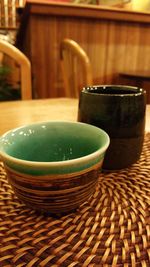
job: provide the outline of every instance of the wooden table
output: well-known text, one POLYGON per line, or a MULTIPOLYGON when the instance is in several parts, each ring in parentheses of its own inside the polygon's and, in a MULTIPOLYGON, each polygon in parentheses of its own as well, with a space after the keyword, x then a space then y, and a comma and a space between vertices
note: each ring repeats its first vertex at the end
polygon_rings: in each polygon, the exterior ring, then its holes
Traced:
POLYGON ((77 120, 78 99, 58 98, 54 99, 49 99, 35 100, 23 101, 1 102, 0 105, 0 111, 1 109, 0 118, 1 123, 0 130, 0 134, 2 134, 6 131, 16 127, 30 123, 42 121, 53 120, 69 120, 73 121, 77 120))
MULTIPOLYGON (((31 100, 25 101, 0 102, 0 109, 1 110, 0 117, 1 126, 0 127, 0 135, 9 130, 13 128, 21 126, 30 123, 42 121, 53 120, 66 120, 75 121, 77 120, 78 104, 78 99, 60 98, 53 99, 31 100)), ((146 131, 150 131, 150 105, 147 105, 146 126, 146 131)))

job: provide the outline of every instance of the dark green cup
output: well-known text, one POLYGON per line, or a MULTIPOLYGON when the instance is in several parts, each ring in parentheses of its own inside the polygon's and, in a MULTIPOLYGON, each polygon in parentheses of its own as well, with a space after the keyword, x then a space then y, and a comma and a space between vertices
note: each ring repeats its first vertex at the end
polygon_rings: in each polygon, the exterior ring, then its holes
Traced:
POLYGON ((146 94, 145 89, 130 86, 116 85, 99 85, 84 88, 81 92, 80 96, 78 112, 78 121, 79 121, 94 125, 103 129, 107 132, 110 138, 110 145, 106 153, 103 165, 103 168, 109 170, 126 168, 136 162, 140 157, 142 149, 144 137, 145 125, 146 94))

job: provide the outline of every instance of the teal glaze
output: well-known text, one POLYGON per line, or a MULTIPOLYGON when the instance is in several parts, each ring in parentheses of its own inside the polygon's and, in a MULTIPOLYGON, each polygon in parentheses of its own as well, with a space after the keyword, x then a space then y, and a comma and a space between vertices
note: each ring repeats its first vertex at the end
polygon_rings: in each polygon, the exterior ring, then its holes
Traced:
POLYGON ((94 165, 103 159, 106 150, 109 144, 109 137, 104 131, 96 127, 84 123, 72 122, 43 122, 21 127, 8 132, 0 138, 0 146, 1 156, 5 164, 9 167, 19 172, 38 175, 49 174, 60 174, 81 171, 94 165))

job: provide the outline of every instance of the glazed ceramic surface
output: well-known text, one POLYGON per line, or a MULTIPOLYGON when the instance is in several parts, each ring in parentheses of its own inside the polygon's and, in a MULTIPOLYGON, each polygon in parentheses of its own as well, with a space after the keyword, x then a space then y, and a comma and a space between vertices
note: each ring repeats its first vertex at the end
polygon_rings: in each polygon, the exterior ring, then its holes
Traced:
POLYGON ((108 169, 119 169, 127 167, 136 162, 139 158, 141 154, 144 136, 145 122, 146 94, 146 93, 143 89, 129 86, 115 85, 103 85, 101 86, 93 86, 85 88, 81 91, 79 106, 78 121, 85 122, 94 125, 103 129, 109 134, 110 138, 110 145, 105 157, 103 168, 108 169))
POLYGON ((104 131, 96 127, 87 124, 75 122, 43 122, 21 127, 8 132, 2 136, 0 141, 1 155, 3 161, 8 175, 8 178, 18 197, 28 205, 36 209, 48 212, 56 213, 59 212, 66 212, 76 208, 87 199, 93 192, 97 181, 98 173, 103 161, 106 150, 109 144, 109 137, 104 131))

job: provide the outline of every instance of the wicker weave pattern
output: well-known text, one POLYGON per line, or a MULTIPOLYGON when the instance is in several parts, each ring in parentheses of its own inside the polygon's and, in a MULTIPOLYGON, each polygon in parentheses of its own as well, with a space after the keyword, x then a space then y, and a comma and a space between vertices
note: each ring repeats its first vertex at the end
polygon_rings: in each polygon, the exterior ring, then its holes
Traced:
POLYGON ((19 267, 23 266, 30 267, 40 266, 45 267, 58 266, 65 267, 82 266, 97 267, 102 266, 107 267, 111 266, 136 267, 142 266, 143 267, 150 266, 150 151, 150 134, 146 134, 144 147, 140 161, 130 168, 115 172, 100 174, 99 181, 96 191, 90 200, 82 205, 76 212, 60 217, 54 217, 37 214, 34 210, 29 209, 16 198, 11 188, 6 181, 6 176, 1 163, 0 167, 0 266, 11 267, 19 267))

